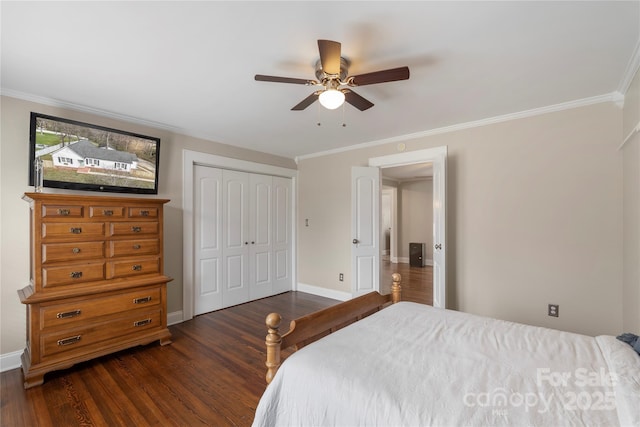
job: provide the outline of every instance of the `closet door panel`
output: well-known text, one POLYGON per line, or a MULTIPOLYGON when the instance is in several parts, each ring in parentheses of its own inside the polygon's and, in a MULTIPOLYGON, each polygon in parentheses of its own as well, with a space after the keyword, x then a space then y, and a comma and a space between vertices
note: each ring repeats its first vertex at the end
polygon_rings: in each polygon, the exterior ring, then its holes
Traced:
POLYGON ((223 298, 223 308, 249 301, 249 237, 247 233, 248 229, 248 209, 249 187, 248 174, 234 171, 223 170, 223 298))
POLYGON ((273 177, 273 248, 272 252, 273 256, 273 294, 285 292, 292 289, 292 183, 291 179, 279 177, 273 177))
POLYGON ((194 173, 195 190, 194 199, 195 203, 194 214, 194 252, 195 258, 194 279, 194 314, 197 315, 222 308, 222 262, 222 170, 210 167, 196 166, 194 173))
POLYGON ((273 289, 273 268, 272 264, 273 234, 272 176, 257 174, 250 174, 250 203, 249 207, 250 217, 250 228, 249 233, 251 238, 250 247, 250 298, 255 299, 272 295, 273 289))

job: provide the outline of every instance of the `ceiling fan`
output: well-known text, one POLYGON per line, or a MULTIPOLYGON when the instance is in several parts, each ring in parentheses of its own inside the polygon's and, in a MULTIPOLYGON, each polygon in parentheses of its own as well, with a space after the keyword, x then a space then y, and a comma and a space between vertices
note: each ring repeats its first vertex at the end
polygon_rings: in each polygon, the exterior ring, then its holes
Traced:
POLYGON ((341 56, 341 44, 335 41, 327 40, 318 40, 318 45, 320 57, 315 66, 315 73, 317 80, 311 80, 255 74, 255 81, 301 84, 311 86, 322 86, 291 109, 295 111, 302 111, 318 99, 325 108, 334 109, 342 105, 345 101, 362 111, 369 109, 375 104, 354 92, 351 88, 352 87, 409 79, 409 70, 407 66, 362 74, 354 76, 348 76, 348 68, 349 62, 341 56))

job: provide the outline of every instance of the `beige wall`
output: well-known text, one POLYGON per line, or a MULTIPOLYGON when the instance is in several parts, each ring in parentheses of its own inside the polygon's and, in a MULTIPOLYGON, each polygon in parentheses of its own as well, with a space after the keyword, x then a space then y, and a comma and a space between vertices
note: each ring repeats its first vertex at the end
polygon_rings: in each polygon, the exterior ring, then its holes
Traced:
MULTIPOLYGON (((638 214, 640 210, 639 133, 629 140, 622 150, 616 149, 640 113, 637 75, 626 98, 624 111, 608 103, 407 141, 407 151, 446 145, 449 149, 447 182, 448 188, 448 306, 465 311, 589 334, 619 334, 623 325, 622 303, 624 299, 624 329, 640 331, 640 281, 638 271, 640 252, 638 214), (560 303, 560 317, 556 319, 545 316, 547 303, 560 303), (623 235, 623 155, 624 159, 624 240, 623 235)), ((166 211, 165 271, 175 279, 169 285, 169 312, 182 310, 182 149, 186 149, 295 169, 296 165, 290 160, 111 119, 20 100, 1 97, 0 176, 0 355, 23 349, 25 307, 19 303, 16 291, 28 283, 28 223, 22 194, 28 190, 28 139, 29 111, 33 111, 161 137, 160 197, 171 199, 166 211)), ((367 165, 368 158, 395 153, 395 143, 300 160, 298 212, 298 282, 349 292, 351 275, 350 178, 352 165, 367 165), (339 272, 345 273, 345 282, 338 282, 339 272), (309 227, 304 227, 304 218, 310 218, 309 227)))
POLYGON ((640 71, 638 71, 632 81, 625 95, 623 117, 623 137, 627 137, 631 133, 633 129, 640 125, 640 71))
MULTIPOLYGON (((23 193, 32 189, 28 186, 28 147, 30 111, 42 113, 154 136, 161 137, 159 189, 158 197, 172 199, 165 207, 165 273, 175 279, 168 286, 168 312, 182 311, 182 150, 184 149, 294 169, 296 165, 292 160, 176 134, 165 130, 160 130, 116 120, 2 96, 1 101, 0 168, 0 315, 0 354, 23 350, 25 343, 25 306, 20 303, 16 291, 29 283, 29 242, 28 205, 20 199, 23 193)), ((44 189, 48 192, 56 192, 56 189, 44 189)))
POLYGON ((409 258, 409 243, 414 242, 421 243, 425 243, 425 252, 423 258, 426 260, 431 260, 433 251, 432 244, 433 224, 433 180, 421 180, 419 181, 413 181, 403 182, 399 184, 398 189, 399 218, 398 225, 399 230, 398 247, 398 256, 404 258, 409 258))
MULTIPOLYGON (((623 309, 623 330, 629 332, 640 333, 640 132, 635 132, 622 148, 624 160, 623 168, 624 176, 624 205, 623 209, 624 249, 623 309)), ((623 134, 626 138, 636 126, 640 126, 640 71, 635 77, 625 97, 623 128, 623 134)))
MULTIPOLYGON (((405 141, 407 151, 448 145, 447 198, 447 244, 448 306, 464 311, 588 334, 618 334, 622 326, 622 155, 618 148, 622 139, 622 110, 611 102, 405 141), (551 318, 546 315, 548 303, 560 304, 560 318, 551 318)), ((350 167, 367 165, 369 158, 395 153, 394 143, 299 160, 299 221, 310 218, 310 227, 298 226, 298 280, 302 283, 348 292, 351 286, 350 167), (345 273, 345 282, 336 280, 340 272, 345 273)))

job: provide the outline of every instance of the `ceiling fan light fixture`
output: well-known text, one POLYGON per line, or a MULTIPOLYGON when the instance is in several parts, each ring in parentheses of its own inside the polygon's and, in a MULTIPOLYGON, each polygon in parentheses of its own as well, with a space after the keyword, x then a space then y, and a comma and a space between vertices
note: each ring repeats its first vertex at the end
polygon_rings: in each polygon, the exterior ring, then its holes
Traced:
POLYGON ((335 109, 339 107, 344 103, 345 99, 345 94, 337 89, 328 89, 319 94, 319 101, 322 106, 326 108, 331 110, 335 109))

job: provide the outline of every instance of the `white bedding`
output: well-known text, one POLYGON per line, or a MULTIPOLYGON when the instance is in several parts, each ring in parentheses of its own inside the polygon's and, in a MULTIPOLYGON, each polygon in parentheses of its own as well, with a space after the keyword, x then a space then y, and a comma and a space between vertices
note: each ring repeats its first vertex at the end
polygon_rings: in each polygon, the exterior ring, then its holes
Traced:
POLYGON ((402 301, 330 335, 296 352, 285 361, 266 390, 257 408, 253 426, 338 426, 517 425, 555 426, 560 425, 640 425, 640 358, 630 346, 611 337, 591 337, 471 315, 402 301))

